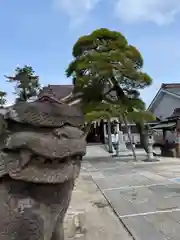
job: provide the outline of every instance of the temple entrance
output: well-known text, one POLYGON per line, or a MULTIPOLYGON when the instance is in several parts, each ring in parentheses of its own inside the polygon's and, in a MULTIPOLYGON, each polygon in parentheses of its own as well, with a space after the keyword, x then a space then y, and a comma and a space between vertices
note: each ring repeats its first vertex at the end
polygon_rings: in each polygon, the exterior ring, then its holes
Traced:
POLYGON ((101 144, 104 143, 104 128, 103 126, 104 124, 102 119, 100 122, 96 122, 92 123, 89 133, 87 136, 86 141, 87 139, 87 143, 94 144, 92 143, 96 144, 94 143, 99 144, 97 143, 101 144))

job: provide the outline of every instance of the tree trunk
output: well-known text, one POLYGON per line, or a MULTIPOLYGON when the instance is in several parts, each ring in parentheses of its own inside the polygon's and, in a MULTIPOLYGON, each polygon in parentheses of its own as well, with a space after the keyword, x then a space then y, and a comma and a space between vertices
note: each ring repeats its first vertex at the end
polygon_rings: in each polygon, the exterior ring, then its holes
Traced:
POLYGON ((134 146, 132 142, 131 133, 131 131, 129 127, 128 126, 127 120, 125 115, 123 115, 123 118, 125 126, 127 130, 128 137, 130 142, 131 149, 133 154, 134 159, 136 162, 136 155, 134 146))
MULTIPOLYGON (((113 78, 113 82, 115 90, 117 94, 118 100, 122 102, 123 105, 123 100, 127 99, 126 98, 126 97, 118 82, 117 82, 115 78, 113 78)), ((131 148, 133 155, 135 162, 136 160, 136 156, 134 147, 132 142, 130 130, 128 126, 128 124, 125 114, 122 115, 122 116, 125 126, 127 130, 128 137, 130 142, 131 148)))
POLYGON ((112 141, 111 128, 111 123, 109 119, 107 123, 108 125, 108 139, 109 153, 113 153, 113 146, 112 141))
POLYGON ((26 91, 25 87, 22 91, 23 91, 23 101, 27 101, 28 100, 26 92, 26 91))
POLYGON ((86 126, 84 130, 84 136, 83 134, 84 139, 86 139, 89 132, 91 128, 91 124, 93 123, 89 122, 86 126))
POLYGON ((140 136, 140 145, 142 146, 146 153, 148 153, 148 147, 147 138, 147 134, 145 130, 144 124, 140 123, 136 123, 136 125, 138 132, 140 136))

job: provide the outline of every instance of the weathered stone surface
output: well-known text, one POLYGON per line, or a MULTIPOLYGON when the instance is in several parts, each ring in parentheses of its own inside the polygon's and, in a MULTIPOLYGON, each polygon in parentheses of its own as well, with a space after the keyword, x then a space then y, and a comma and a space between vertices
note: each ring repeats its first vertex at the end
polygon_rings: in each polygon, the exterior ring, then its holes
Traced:
MULTIPOLYGON (((0 225, 0 240, 64 240, 63 222, 64 217, 68 208, 75 180, 79 174, 81 165, 81 161, 86 152, 86 143, 80 127, 84 122, 84 118, 82 112, 75 107, 71 107, 65 104, 58 104, 49 100, 44 102, 40 100, 32 103, 25 102, 14 105, 7 113, 3 119, 6 123, 0 134, 1 151, 0 152, 0 214, 1 218, 0 225)), ((79 235, 83 230, 80 226, 83 221, 77 217, 73 220, 76 229, 79 229, 79 235)))

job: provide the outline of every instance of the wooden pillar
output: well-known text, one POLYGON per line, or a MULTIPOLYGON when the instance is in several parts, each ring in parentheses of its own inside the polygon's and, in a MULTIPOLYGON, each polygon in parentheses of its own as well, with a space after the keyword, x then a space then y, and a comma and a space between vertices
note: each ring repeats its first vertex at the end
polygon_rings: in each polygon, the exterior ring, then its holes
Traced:
POLYGON ((166 134, 167 132, 164 128, 163 131, 163 144, 165 144, 166 140, 166 134))
POLYGON ((101 131, 100 124, 101 123, 97 122, 96 129, 96 138, 98 143, 102 142, 101 141, 101 131))
POLYGON ((180 157, 180 120, 177 120, 176 127, 176 157, 180 157))
POLYGON ((107 123, 108 125, 108 139, 109 153, 113 153, 113 149, 112 138, 112 134, 111 136, 112 132, 112 127, 111 122, 109 119, 107 123))
POLYGON ((102 119, 100 122, 100 142, 102 142, 104 144, 105 143, 104 138, 104 122, 102 119))
POLYGON ((119 123, 119 130, 122 131, 122 128, 120 120, 119 123))

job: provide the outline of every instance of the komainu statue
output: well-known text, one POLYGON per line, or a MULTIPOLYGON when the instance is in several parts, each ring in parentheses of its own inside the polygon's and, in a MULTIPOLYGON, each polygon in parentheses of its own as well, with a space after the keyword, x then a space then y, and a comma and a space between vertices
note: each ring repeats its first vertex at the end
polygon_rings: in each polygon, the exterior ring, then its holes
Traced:
POLYGON ((81 128, 84 124, 84 118, 82 112, 76 107, 49 101, 43 101, 39 100, 34 102, 26 102, 18 103, 11 107, 5 115, 0 120, 0 129, 1 133, 0 138, 0 240, 64 240, 63 227, 63 222, 65 214, 69 205, 75 180, 78 176, 80 171, 81 161, 86 152, 86 143, 81 128))

